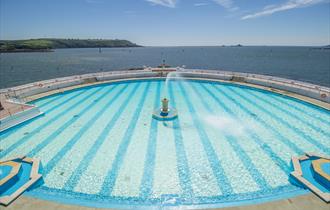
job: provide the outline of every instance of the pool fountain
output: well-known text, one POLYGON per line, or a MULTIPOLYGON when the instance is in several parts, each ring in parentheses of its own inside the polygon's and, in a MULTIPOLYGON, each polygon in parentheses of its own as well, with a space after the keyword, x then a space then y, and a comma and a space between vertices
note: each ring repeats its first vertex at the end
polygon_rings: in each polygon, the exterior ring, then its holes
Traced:
POLYGON ((174 79, 176 80, 179 79, 183 79, 177 73, 176 71, 172 72, 167 73, 165 83, 165 85, 163 89, 163 99, 161 100, 162 106, 161 108, 158 108, 154 110, 153 114, 153 118, 157 120, 168 121, 176 119, 178 115, 177 114, 177 110, 174 108, 169 108, 169 99, 167 98, 168 94, 168 90, 169 82, 174 79))
POLYGON ((154 110, 153 114, 153 118, 158 120, 167 121, 176 119, 178 115, 176 109, 172 108, 170 109, 168 105, 169 101, 167 98, 163 98, 161 102, 162 102, 162 107, 155 110, 154 110))

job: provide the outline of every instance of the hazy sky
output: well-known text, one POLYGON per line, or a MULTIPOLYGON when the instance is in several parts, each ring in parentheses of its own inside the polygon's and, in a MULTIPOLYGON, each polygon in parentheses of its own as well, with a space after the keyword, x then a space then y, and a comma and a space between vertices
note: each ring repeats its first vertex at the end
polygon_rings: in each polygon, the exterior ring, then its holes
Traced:
POLYGON ((51 38, 110 38, 127 39, 136 43, 147 46, 209 45, 235 44, 252 45, 326 45, 330 43, 330 0, 0 0, 0 39, 51 38))

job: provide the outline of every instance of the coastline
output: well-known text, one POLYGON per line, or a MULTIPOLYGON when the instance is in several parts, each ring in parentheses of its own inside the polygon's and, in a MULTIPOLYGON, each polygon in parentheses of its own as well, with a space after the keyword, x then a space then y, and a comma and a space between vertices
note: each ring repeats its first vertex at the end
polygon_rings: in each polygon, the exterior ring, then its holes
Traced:
POLYGON ((20 53, 33 52, 31 53, 36 52, 54 52, 55 49, 40 49, 36 50, 30 49, 17 49, 13 50, 0 50, 0 53, 20 53))
POLYGON ((60 49, 87 49, 91 48, 95 49, 112 48, 140 48, 144 46, 122 46, 120 47, 74 47, 62 48, 44 49, 36 49, 38 50, 30 49, 24 49, 6 50, 0 50, 0 54, 3 53, 24 53, 29 52, 27 53, 42 52, 55 52, 55 50, 60 49))
POLYGON ((51 52, 55 49, 68 48, 103 48, 124 47, 139 47, 141 46, 127 40, 123 40, 113 39, 115 40, 107 39, 69 39, 47 38, 42 39, 38 39, 20 40, 0 40, 0 53, 24 52, 51 52))

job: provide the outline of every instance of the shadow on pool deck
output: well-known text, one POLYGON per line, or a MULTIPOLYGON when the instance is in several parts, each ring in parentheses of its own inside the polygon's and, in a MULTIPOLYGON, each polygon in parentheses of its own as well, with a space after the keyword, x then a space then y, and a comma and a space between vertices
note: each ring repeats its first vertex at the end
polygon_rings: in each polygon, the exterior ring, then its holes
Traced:
MULTIPOLYGON (((255 205, 243 206, 226 208, 222 208, 222 210, 330 210, 330 204, 327 204, 320 199, 316 196, 311 193, 309 194, 292 198, 255 205)), ((95 210, 98 208, 91 208, 79 206, 75 206, 62 204, 59 203, 46 201, 24 196, 22 196, 10 205, 11 206, 5 207, 2 206, 0 207, 6 210, 45 210, 43 209, 51 210, 55 210, 59 209, 64 210, 95 210)))

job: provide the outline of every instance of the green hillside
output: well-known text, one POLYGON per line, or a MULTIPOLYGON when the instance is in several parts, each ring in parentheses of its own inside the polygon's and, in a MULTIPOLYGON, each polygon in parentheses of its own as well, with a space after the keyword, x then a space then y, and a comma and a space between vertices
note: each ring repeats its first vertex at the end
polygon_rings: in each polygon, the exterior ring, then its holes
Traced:
POLYGON ((0 52, 4 52, 27 51, 45 51, 58 48, 98 48, 103 47, 101 48, 124 47, 140 47, 138 45, 126 40, 122 40, 114 39, 116 40, 100 39, 32 39, 28 40, 0 40, 0 52))

